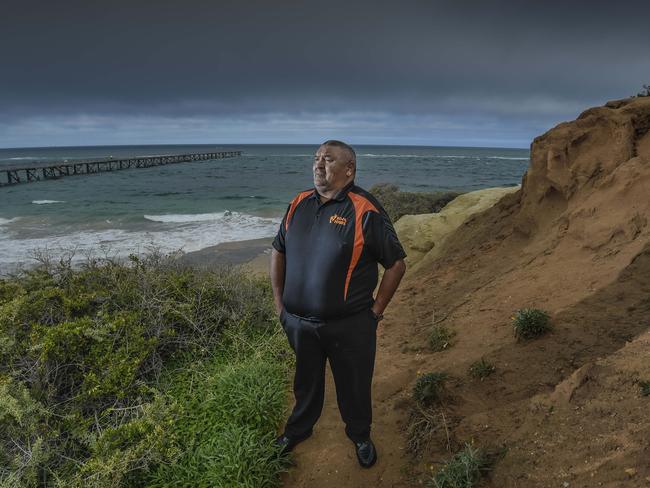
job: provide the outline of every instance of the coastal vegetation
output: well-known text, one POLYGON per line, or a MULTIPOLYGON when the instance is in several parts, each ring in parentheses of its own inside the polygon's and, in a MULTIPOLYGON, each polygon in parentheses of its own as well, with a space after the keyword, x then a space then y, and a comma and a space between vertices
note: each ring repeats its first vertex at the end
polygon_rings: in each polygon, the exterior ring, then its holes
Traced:
POLYGON ((391 220, 395 222, 401 217, 405 215, 409 215, 435 213, 439 212, 446 205, 460 194, 456 192, 410 192, 400 191, 397 185, 390 183, 381 183, 373 186, 369 190, 380 202, 388 214, 391 220))
POLYGON ((413 391, 413 398, 418 405, 425 407, 440 401, 442 396, 445 381, 448 376, 446 373, 440 372, 434 372, 421 375, 417 378, 413 391))
POLYGON ((526 308, 517 310, 512 318, 514 333, 518 340, 523 339, 531 339, 542 335, 550 331, 551 327, 549 314, 545 311, 534 308, 526 308))
POLYGON ((448 378, 447 374, 443 372, 430 372, 432 373, 419 374, 411 394, 412 403, 405 431, 407 452, 416 457, 429 450, 433 444, 446 445, 447 450, 451 450, 449 431, 442 403, 445 391, 445 383, 448 378))
POLYGON ((448 425, 444 411, 441 406, 429 407, 424 407, 416 403, 411 409, 409 415, 405 433, 406 441, 406 451, 416 458, 427 452, 433 447, 445 446, 447 450, 451 449, 448 425))
POLYGON ((481 359, 471 364, 469 368, 469 372, 470 376, 476 379, 483 379, 494 373, 496 370, 495 366, 489 362, 485 358, 481 358, 481 359))
POLYGON ((454 333, 445 327, 435 325, 437 326, 433 326, 428 338, 428 343, 431 350, 435 352, 439 352, 444 350, 451 346, 452 344, 451 340, 454 335, 454 333))
POLYGON ((466 444, 463 450, 459 452, 438 471, 427 484, 427 488, 471 488, 475 486, 484 472, 490 465, 489 458, 482 449, 476 448, 469 444, 466 444))
POLYGON ((650 396, 650 381, 640 381, 639 383, 641 390, 641 392, 642 396, 650 396))
POLYGON ((131 256, 127 263, 106 259, 90 259, 74 269, 69 260, 42 260, 40 265, 0 281, 0 486, 208 486, 277 487, 279 472, 287 468, 272 443, 285 408, 291 355, 274 313, 269 283, 232 268, 198 271, 182 267, 174 257, 154 252, 144 257, 131 256))

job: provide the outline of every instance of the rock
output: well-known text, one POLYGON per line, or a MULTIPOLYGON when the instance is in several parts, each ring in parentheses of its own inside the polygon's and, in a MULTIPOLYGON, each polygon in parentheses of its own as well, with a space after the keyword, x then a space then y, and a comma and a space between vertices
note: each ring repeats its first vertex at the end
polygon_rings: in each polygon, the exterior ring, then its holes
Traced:
POLYGON ((519 190, 519 186, 511 187, 490 188, 467 193, 457 197, 443 208, 441 212, 437 213, 402 216, 394 225, 400 240, 407 254, 406 262, 411 269, 411 273, 431 262, 439 255, 447 236, 459 227, 471 216, 492 206, 504 196, 519 190))

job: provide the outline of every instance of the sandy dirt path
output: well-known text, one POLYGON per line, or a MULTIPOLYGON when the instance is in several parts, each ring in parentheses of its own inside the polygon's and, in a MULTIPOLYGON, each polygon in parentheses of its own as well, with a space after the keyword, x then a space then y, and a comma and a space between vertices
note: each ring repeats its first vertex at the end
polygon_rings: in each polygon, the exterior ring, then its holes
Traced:
POLYGON ((405 398, 409 383, 414 379, 421 359, 409 349, 409 338, 412 334, 414 326, 410 310, 405 304, 402 292, 398 289, 378 329, 377 352, 373 382, 373 413, 372 438, 378 450, 378 461, 371 469, 364 469, 358 465, 353 444, 346 436, 337 406, 334 382, 328 366, 327 370, 325 403, 322 415, 315 427, 311 438, 297 446, 292 454, 295 464, 283 477, 284 486, 288 488, 321 488, 401 487, 414 486, 410 476, 409 457, 405 452, 405 439, 402 432, 407 413, 405 398))

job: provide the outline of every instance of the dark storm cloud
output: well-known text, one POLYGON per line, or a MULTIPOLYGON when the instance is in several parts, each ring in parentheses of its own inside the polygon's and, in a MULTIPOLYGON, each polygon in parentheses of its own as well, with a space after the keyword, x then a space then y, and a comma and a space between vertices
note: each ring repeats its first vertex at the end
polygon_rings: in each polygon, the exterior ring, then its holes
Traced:
MULTIPOLYGON (((329 2, 325 3, 242 1, 132 2, 5 2, 0 23, 0 53, 3 68, 0 80, 0 131, 9 131, 14 141, 23 131, 54 124, 97 128, 97 134, 142 125, 143 136, 148 123, 169 128, 167 121, 186 117, 208 130, 230 121, 244 130, 273 119, 279 130, 309 132, 310 119, 315 133, 324 114, 337 121, 336 130, 345 128, 341 114, 372 131, 390 130, 390 121, 426 126, 486 131, 473 139, 500 134, 505 141, 510 130, 522 141, 591 105, 632 94, 650 80, 648 4, 644 2, 559 2, 483 1, 329 2)), ((8 145, 11 139, 0 132, 0 145, 8 145)))

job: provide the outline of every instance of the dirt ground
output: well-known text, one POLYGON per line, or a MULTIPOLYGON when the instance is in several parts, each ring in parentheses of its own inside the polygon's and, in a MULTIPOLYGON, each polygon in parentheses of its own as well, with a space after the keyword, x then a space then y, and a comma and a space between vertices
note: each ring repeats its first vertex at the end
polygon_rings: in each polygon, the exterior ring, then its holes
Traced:
POLYGON ((650 381, 650 200, 650 101, 634 99, 587 110, 575 122, 561 124, 533 141, 530 165, 520 190, 504 197, 490 209, 472 216, 445 241, 443 254, 430 265, 406 276, 378 329, 378 347, 373 388, 373 436, 380 459, 369 471, 358 467, 352 443, 346 438, 336 404, 333 380, 328 376, 325 408, 312 437, 294 449, 295 466, 283 477, 285 487, 317 488, 396 487, 419 486, 466 442, 502 454, 479 486, 498 487, 650 487, 650 396, 641 395, 640 381, 650 381), (405 431, 411 406, 411 391, 418 374, 437 371, 449 374, 443 406, 445 430, 417 460, 407 453, 405 431), (511 318, 516 310, 527 306, 549 311, 553 328, 548 335, 528 341, 515 340, 511 318), (434 325, 445 327, 454 333, 451 346, 441 352, 431 352, 426 340, 434 325), (468 375, 469 365, 483 357, 497 368, 495 373, 481 381, 468 375))

